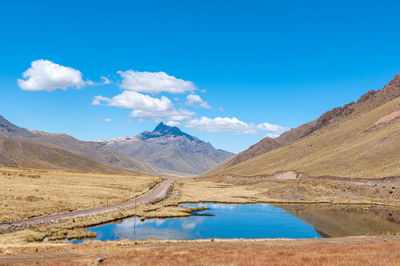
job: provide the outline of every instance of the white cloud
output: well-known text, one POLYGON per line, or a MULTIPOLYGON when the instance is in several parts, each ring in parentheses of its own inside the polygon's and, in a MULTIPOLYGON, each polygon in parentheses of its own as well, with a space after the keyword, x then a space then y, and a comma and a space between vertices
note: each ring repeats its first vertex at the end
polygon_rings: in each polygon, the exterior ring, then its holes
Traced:
POLYGON ((179 122, 170 120, 171 121, 166 122, 165 124, 172 127, 174 126, 178 126, 181 124, 179 122))
POLYGON ((101 78, 102 82, 99 82, 97 83, 90 80, 87 80, 86 83, 88 85, 94 86, 101 85, 106 85, 111 83, 111 81, 107 78, 103 76, 101 76, 101 78))
POLYGON ((105 104, 111 106, 122 108, 133 109, 130 115, 132 117, 151 118, 157 121, 164 120, 173 120, 178 121, 191 119, 193 113, 187 110, 183 109, 176 110, 170 99, 164 96, 157 98, 142 94, 135 91, 123 91, 122 93, 112 98, 108 98, 101 96, 96 96, 92 102, 93 105, 105 104))
POLYGON ((254 134, 258 132, 252 128, 246 123, 237 119, 236 117, 231 118, 227 117, 218 117, 214 118, 202 117, 199 119, 194 119, 188 122, 185 126, 189 128, 193 128, 200 131, 211 132, 230 132, 248 134, 254 134))
POLYGON ((110 84, 112 82, 106 77, 102 76, 101 79, 103 82, 102 83, 106 85, 106 84, 110 84))
POLYGON ((172 103, 167 97, 163 96, 160 98, 156 98, 133 91, 123 91, 122 93, 112 98, 108 98, 101 96, 96 96, 91 104, 99 104, 104 101, 108 105, 122 108, 135 109, 141 109, 159 111, 167 111, 173 107, 172 103))
POLYGON ((266 122, 261 124, 256 125, 256 128, 262 131, 273 132, 283 132, 287 130, 288 130, 288 128, 277 125, 271 124, 266 122))
POLYGON ((23 73, 23 79, 18 79, 18 83, 19 87, 23 90, 32 91, 52 91, 58 89, 66 90, 69 87, 75 87, 79 88, 85 85, 85 83, 82 79, 82 73, 79 71, 72 68, 63 66, 52 62, 48 60, 41 59, 32 62, 30 68, 23 73))
POLYGON ((140 72, 132 70, 126 71, 120 71, 116 72, 122 77, 122 82, 120 86, 122 89, 140 92, 156 94, 163 92, 173 93, 174 94, 178 93, 182 93, 195 90, 196 88, 193 82, 180 79, 178 79, 163 72, 140 72))
POLYGON ((106 103, 111 99, 102 96, 95 96, 92 102, 92 105, 101 105, 103 101, 104 102, 106 103))
POLYGON ((87 80, 86 83, 87 85, 94 86, 98 84, 90 80, 87 80))
POLYGON ((184 127, 196 129, 200 131, 209 132, 230 132, 240 134, 256 134, 260 131, 266 131, 270 135, 277 136, 287 130, 288 128, 270 124, 268 123, 264 123, 256 125, 252 123, 248 123, 241 121, 235 117, 231 118, 227 117, 218 117, 214 118, 202 117, 199 119, 194 119, 188 122, 184 127))
POLYGON ((105 119, 101 119, 100 121, 104 122, 108 122, 107 123, 112 121, 112 119, 110 118, 103 118, 105 119))
POLYGON ((211 108, 207 102, 202 100, 200 96, 195 94, 190 94, 185 98, 187 99, 186 104, 186 105, 190 106, 194 105, 198 105, 202 107, 202 108, 209 109, 211 108))

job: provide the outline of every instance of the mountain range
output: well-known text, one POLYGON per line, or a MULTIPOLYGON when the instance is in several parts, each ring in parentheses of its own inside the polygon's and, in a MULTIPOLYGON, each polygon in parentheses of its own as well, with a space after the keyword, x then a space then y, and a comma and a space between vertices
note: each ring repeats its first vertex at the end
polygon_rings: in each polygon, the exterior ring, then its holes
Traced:
POLYGON ((333 109, 323 114, 317 119, 293 129, 276 138, 265 138, 248 149, 232 157, 208 171, 203 175, 212 177, 231 176, 269 176, 289 171, 300 173, 313 177, 375 178, 382 178, 400 176, 400 108, 400 74, 398 74, 385 86, 380 90, 376 91, 372 90, 361 96, 357 101, 333 109))
POLYGON ((157 175, 178 176, 184 177, 201 175, 212 177, 235 176, 273 176, 289 172, 319 178, 329 177, 344 178, 387 178, 400 176, 400 83, 400 73, 379 91, 370 90, 356 101, 326 112, 315 120, 288 131, 276 138, 265 138, 244 151, 236 155, 226 151, 216 149, 210 144, 183 132, 178 128, 161 123, 151 132, 147 131, 135 136, 104 140, 81 141, 64 134, 55 134, 38 131, 32 131, 16 126, 0 116, 0 165, 14 167, 50 168, 79 171, 106 172, 138 172, 157 175))
POLYGON ((148 165, 157 172, 163 175, 179 176, 183 177, 200 175, 202 173, 215 166, 219 163, 232 156, 234 154, 227 151, 216 149, 209 143, 202 141, 195 137, 183 132, 177 127, 172 127, 161 122, 152 132, 146 131, 136 136, 105 140, 95 140, 91 142, 120 152, 148 165))
POLYGON ((115 151, 93 143, 78 140, 65 134, 55 134, 38 131, 32 131, 16 126, 0 115, 0 165, 6 166, 19 167, 45 168, 80 171, 113 173, 120 172, 138 172, 151 174, 155 173, 150 167, 137 161, 130 157, 115 151))
POLYGON ((32 168, 45 168, 89 172, 119 173, 136 172, 154 175, 175 176, 193 176, 198 175, 211 168, 234 154, 229 152, 215 149, 211 144, 200 140, 183 132, 178 127, 171 127, 161 123, 151 132, 146 131, 134 137, 126 137, 110 140, 82 141, 65 134, 56 134, 35 130, 29 130, 16 126, 0 115, 0 166, 32 168))

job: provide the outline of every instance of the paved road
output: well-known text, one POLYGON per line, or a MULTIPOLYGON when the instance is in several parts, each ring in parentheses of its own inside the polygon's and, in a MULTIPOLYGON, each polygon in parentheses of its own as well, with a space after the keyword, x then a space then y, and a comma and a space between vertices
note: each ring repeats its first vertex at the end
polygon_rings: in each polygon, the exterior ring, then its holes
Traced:
POLYGON ((167 193, 171 186, 173 181, 169 179, 163 181, 147 193, 132 200, 112 205, 104 206, 90 209, 73 211, 71 212, 63 213, 37 217, 5 223, 0 223, 0 233, 2 233, 19 229, 26 228, 38 225, 49 224, 72 218, 83 216, 94 215, 100 214, 116 210, 122 208, 127 208, 135 206, 135 204, 148 204, 156 202, 161 200, 165 198, 167 193))

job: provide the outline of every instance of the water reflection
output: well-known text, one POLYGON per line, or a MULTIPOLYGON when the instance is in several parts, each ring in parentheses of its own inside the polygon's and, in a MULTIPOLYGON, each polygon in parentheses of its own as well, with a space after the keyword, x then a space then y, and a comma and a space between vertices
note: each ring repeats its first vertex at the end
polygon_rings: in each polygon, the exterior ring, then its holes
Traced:
POLYGON ((313 226, 320 235, 324 237, 338 237, 349 236, 372 235, 380 235, 388 233, 395 234, 400 232, 400 210, 381 206, 367 206, 325 205, 275 205, 278 207, 292 214, 303 221, 313 226))
POLYGON ((183 240, 198 239, 221 238, 245 238, 249 239, 266 238, 311 238, 320 237, 313 227, 304 222, 285 211, 276 207, 266 204, 236 205, 238 204, 186 204, 183 206, 204 206, 210 209, 198 213, 199 215, 204 214, 210 214, 213 216, 194 216, 183 218, 159 220, 161 219, 154 219, 141 221, 137 218, 126 219, 119 223, 115 223, 94 227, 86 230, 96 232, 98 240, 119 240, 127 238, 141 240, 152 238, 160 240, 166 239, 183 240))
POLYGON ((196 207, 203 206, 210 209, 198 213, 194 216, 184 218, 166 219, 154 219, 141 221, 137 218, 130 218, 118 223, 113 223, 90 228, 86 230, 95 232, 98 240, 121 240, 127 238, 141 240, 152 239, 163 240, 167 239, 178 240, 221 238, 225 239, 234 238, 245 238, 249 239, 266 238, 300 238, 333 237, 364 235, 379 235, 389 232, 393 234, 400 231, 400 210, 384 208, 377 206, 343 206, 321 205, 286 205, 250 204, 246 205, 234 204, 185 204, 184 206, 196 207))

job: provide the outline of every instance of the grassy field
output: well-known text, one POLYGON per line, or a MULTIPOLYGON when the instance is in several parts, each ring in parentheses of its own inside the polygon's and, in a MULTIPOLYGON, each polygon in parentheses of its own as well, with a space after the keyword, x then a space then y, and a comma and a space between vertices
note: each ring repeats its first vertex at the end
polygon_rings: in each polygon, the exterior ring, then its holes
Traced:
MULTIPOLYGON (((313 203, 344 204, 379 204, 395 206, 399 206, 400 188, 386 184, 376 185, 371 185, 343 182, 315 180, 283 180, 267 178, 234 178, 227 177, 214 179, 176 179, 173 187, 172 196, 163 201, 148 205, 141 205, 136 208, 120 209, 115 211, 93 216, 80 217, 49 225, 44 225, 0 235, 0 249, 3 254, 8 254, 9 250, 18 251, 18 246, 22 250, 29 247, 44 248, 49 245, 58 245, 57 242, 39 243, 44 237, 55 240, 89 237, 92 236, 82 228, 89 226, 117 220, 135 215, 145 219, 189 216, 193 209, 180 207, 179 203, 190 202, 254 203, 260 202, 275 203, 298 203, 309 204, 313 203)), ((125 201, 145 192, 156 182, 162 180, 157 177, 130 175, 111 175, 76 173, 56 171, 1 168, 0 173, 0 186, 6 188, 0 190, 0 216, 3 222, 35 216, 95 207, 125 201)), ((317 221, 328 221, 332 218, 307 215, 317 221)), ((302 210, 302 213, 316 213, 312 210, 302 210)), ((329 232, 330 224, 323 230, 329 232)))
POLYGON ((0 222, 4 222, 49 214, 65 212, 102 206, 129 200, 140 194, 146 192, 150 186, 162 178, 142 175, 113 175, 85 173, 78 173, 49 170, 19 169, 9 168, 0 168, 0 222))
POLYGON ((0 263, 16 263, 35 264, 39 262, 43 265, 93 265, 97 259, 107 256, 106 261, 101 265, 397 265, 400 260, 400 242, 398 238, 384 237, 359 237, 353 238, 317 239, 309 240, 217 240, 195 241, 168 241, 158 242, 152 241, 140 242, 130 241, 108 242, 87 242, 79 245, 53 244, 16 248, 0 249, 0 263))
MULTIPOLYGON (((132 200, 135 196, 147 193, 152 186, 164 178, 141 175, 122 175, 67 172, 54 170, 21 169, 9 168, 0 168, 0 222, 6 222, 56 213, 62 213, 76 210, 93 208, 132 200)), ((164 201, 149 205, 140 205, 135 208, 124 208, 96 215, 74 218, 53 224, 37 226, 19 231, 0 234, 0 247, 24 245, 47 237, 51 240, 61 240, 67 238, 93 237, 82 228, 89 226, 112 221, 136 215, 142 218, 165 217, 177 217, 188 216, 192 210, 176 206, 168 207, 168 205, 176 205, 173 197, 164 201)))
MULTIPOLYGON (((161 202, 149 205, 141 205, 136 208, 127 208, 92 216, 80 217, 49 225, 43 225, 21 231, 4 234, 0 236, 0 247, 24 245, 28 242, 39 241, 48 236, 52 240, 91 237, 82 228, 93 225, 117 220, 136 215, 144 219, 155 218, 184 217, 190 215, 193 209, 180 207, 179 203, 192 202, 253 203, 298 203, 309 204, 313 203, 344 204, 382 204, 390 206, 400 206, 400 188, 385 184, 377 186, 345 182, 314 180, 283 180, 267 178, 230 178, 226 177, 215 179, 176 179, 172 192, 172 196, 161 202)), ((47 214, 66 212, 70 210, 85 209, 125 201, 131 199, 136 195, 144 193, 161 178, 153 177, 129 175, 112 175, 90 174, 25 169, 21 170, 2 168, 0 172, 1 186, 7 188, 0 191, 1 222, 9 221, 47 214)))
POLYGON ((177 189, 180 191, 175 198, 177 202, 216 202, 239 203, 253 203, 257 202, 276 203, 320 203, 343 204, 380 204, 400 206, 400 188, 387 184, 373 185, 323 180, 283 180, 267 178, 232 178, 226 177, 224 178, 189 180, 178 181, 177 189))

